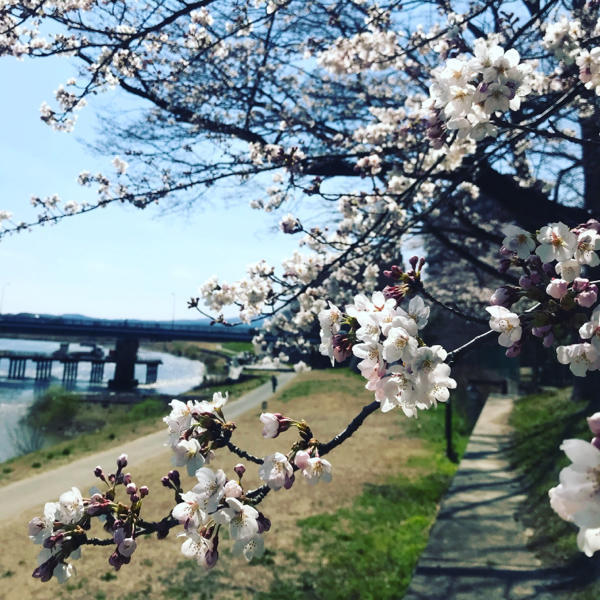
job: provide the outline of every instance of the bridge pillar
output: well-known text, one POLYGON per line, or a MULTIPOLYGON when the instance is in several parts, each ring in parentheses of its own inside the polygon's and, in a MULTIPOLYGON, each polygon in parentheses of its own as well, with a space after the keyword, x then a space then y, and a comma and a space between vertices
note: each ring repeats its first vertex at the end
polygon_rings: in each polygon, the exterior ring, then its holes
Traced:
POLYGON ((138 382, 135 378, 135 366, 139 344, 138 339, 134 338, 117 339, 115 350, 112 353, 116 361, 114 377, 108 384, 110 389, 119 390, 129 390, 137 386, 138 382))
POLYGON ((24 379, 27 359, 15 358, 9 358, 9 366, 8 379, 24 379))
POLYGON ((146 368, 146 384, 151 384, 156 382, 157 380, 158 369, 159 361, 151 363, 147 363, 146 368))
POLYGON ((51 377, 52 364, 53 360, 43 359, 36 359, 36 370, 35 381, 42 381, 49 380, 51 377))
POLYGON ((103 379, 104 373, 104 361, 92 361, 91 366, 90 383, 101 383, 103 379))
POLYGON ((63 372, 63 382, 67 383, 74 383, 77 378, 78 366, 78 360, 66 360, 62 362, 64 367, 63 372))

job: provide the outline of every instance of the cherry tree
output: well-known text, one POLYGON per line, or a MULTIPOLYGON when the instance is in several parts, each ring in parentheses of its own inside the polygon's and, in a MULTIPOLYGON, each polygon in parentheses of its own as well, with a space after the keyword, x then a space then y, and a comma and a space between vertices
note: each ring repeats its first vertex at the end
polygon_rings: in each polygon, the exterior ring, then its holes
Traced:
MULTIPOLYGON (((80 173, 80 184, 97 188, 97 202, 85 203, 53 196, 32 198, 39 217, 28 223, 2 211, 3 236, 122 201, 142 208, 154 202, 191 202, 225 183, 245 187, 256 210, 289 210, 281 220, 282 233, 299 236, 300 250, 278 268, 263 261, 249 267, 247 278, 230 284, 214 277, 189 304, 223 322, 222 309, 236 304, 243 322, 270 317, 257 343, 274 353, 291 348, 309 354, 318 321, 321 353, 334 363, 354 356, 374 400, 334 439, 321 443, 304 420, 276 414, 263 414, 264 436, 275 437, 284 429, 297 428, 299 438, 289 450, 257 458, 231 442, 235 426, 223 418, 221 394, 210 403, 173 403, 167 422, 176 466, 185 467, 198 483, 187 493, 176 470, 162 480, 174 493, 174 510, 160 522, 147 523, 140 514, 150 490, 132 482, 121 456, 113 473, 96 470, 105 487, 85 499, 75 487, 30 524, 30 537, 44 546, 34 577, 66 579, 71 573, 69 562, 86 545, 114 546, 109 562, 117 569, 129 562, 141 536, 182 526, 186 538, 181 551, 207 569, 217 562, 220 531, 228 531, 235 551, 249 559, 261 551, 270 520, 257 508, 271 490, 288 494, 298 472, 310 483, 330 481, 333 466, 323 457, 343 443, 374 411, 399 409, 409 418, 449 398, 452 362, 495 331, 509 358, 518 356, 525 339, 538 337, 578 378, 600 369, 598 290, 593 271, 599 264, 598 186, 600 62, 598 1, 499 1, 231 0, 139 2, 80 0, 5 2, 0 5, 1 52, 8 55, 38 58, 66 54, 78 67, 77 75, 56 90, 53 104, 42 104, 41 119, 56 129, 70 131, 89 96, 117 87, 142 100, 145 111, 138 121, 115 117, 107 143, 115 155, 112 173, 80 173), (489 331, 449 351, 438 345, 427 345, 421 334, 432 304, 469 319, 484 319, 475 313, 490 296, 489 331), (231 478, 204 465, 224 448, 257 465, 264 486, 244 490, 242 463, 231 478), (426 279, 423 259, 402 260, 401 242, 412 235, 426 247, 433 240, 447 250, 426 279), (304 224, 292 211, 305 195, 318 197, 333 215, 328 223, 304 224), (88 538, 90 518, 105 515, 109 539, 88 538), (500 245, 498 265, 489 253, 500 245), (115 499, 122 486, 127 502, 115 499)), ((589 555, 600 547, 600 504, 597 497, 599 444, 596 436, 592 443, 567 441, 563 447, 573 462, 551 493, 553 509, 580 528, 579 547, 589 555)), ((593 434, 598 435, 597 414, 589 420, 593 434)))

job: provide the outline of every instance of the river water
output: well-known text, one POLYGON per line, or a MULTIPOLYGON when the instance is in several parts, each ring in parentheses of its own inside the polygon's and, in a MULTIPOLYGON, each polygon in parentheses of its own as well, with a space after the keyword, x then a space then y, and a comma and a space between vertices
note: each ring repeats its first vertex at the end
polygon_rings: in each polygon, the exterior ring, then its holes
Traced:
MULTIPOLYGON (((21 418, 38 393, 42 394, 50 385, 62 385, 62 364, 54 361, 52 369, 52 379, 42 385, 35 383, 35 364, 31 361, 27 361, 26 380, 8 380, 8 358, 0 359, 0 462, 18 454, 15 445, 15 432, 21 418)), ((138 352, 138 357, 146 359, 161 359, 163 364, 159 365, 157 382, 153 384, 141 384, 138 389, 167 394, 179 394, 201 383, 205 374, 205 368, 203 363, 165 353, 147 350, 142 347, 138 352)), ((60 344, 56 341, 31 340, 0 338, 0 350, 8 350, 18 352, 38 352, 48 355, 59 349, 60 344)), ((79 362, 78 377, 74 386, 69 386, 73 391, 88 392, 106 390, 108 380, 112 379, 114 371, 114 364, 110 363, 105 366, 103 384, 89 384, 90 370, 90 363, 79 362)), ((141 383, 146 381, 146 365, 136 365, 136 377, 141 383)), ((69 351, 89 351, 89 349, 73 343, 69 345, 69 351)), ((110 348, 101 346, 106 355, 110 348)))

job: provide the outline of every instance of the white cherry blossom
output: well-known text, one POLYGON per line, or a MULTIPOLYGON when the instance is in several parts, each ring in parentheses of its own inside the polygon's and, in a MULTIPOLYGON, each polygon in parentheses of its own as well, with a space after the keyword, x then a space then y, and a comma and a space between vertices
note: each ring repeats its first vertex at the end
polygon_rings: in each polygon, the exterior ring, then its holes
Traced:
POLYGON ((312 457, 307 460, 306 465, 301 472, 309 484, 314 485, 318 482, 321 481, 328 483, 332 481, 332 467, 328 460, 318 457, 312 457))
POLYGON ((286 456, 279 452, 267 456, 263 459, 263 463, 259 468, 259 477, 272 489, 276 491, 284 487, 288 488, 291 484, 293 473, 293 469, 286 456))
POLYGON ((572 373, 577 376, 584 377, 589 369, 591 371, 600 369, 600 353, 595 346, 589 343, 583 343, 581 344, 574 344, 566 346, 561 346, 557 347, 557 359, 562 364, 568 364, 572 373))
POLYGON ((236 541, 248 541, 258 534, 258 526, 257 519, 259 515, 258 511, 251 506, 244 504, 235 498, 227 498, 226 502, 228 506, 217 511, 213 516, 216 522, 229 526, 229 531, 232 539, 236 541))
POLYGON ((590 320, 582 325, 579 330, 579 334, 582 339, 589 339, 592 345, 599 354, 600 352, 600 308, 596 308, 592 314, 590 320))
POLYGON ((193 438, 188 440, 182 439, 177 442, 173 447, 174 454, 172 461, 175 466, 186 466, 189 476, 194 475, 205 463, 205 459, 201 452, 201 447, 197 439, 193 438))
POLYGON ((509 347, 516 342, 521 339, 522 333, 522 329, 518 315, 501 306, 491 306, 485 308, 490 314, 489 326, 492 330, 500 333, 498 343, 502 346, 509 347))
POLYGON ((600 250, 600 235, 595 230, 587 229, 579 233, 575 252, 575 258, 579 264, 585 264, 593 267, 600 264, 600 259, 595 251, 600 250))
POLYGON ((545 264, 555 260, 560 261, 565 261, 573 258, 577 241, 575 234, 562 222, 553 223, 541 228, 537 235, 537 239, 541 245, 536 249, 536 253, 545 264))
POLYGON ((506 236, 501 244, 507 248, 515 252, 518 258, 527 259, 534 249, 536 244, 530 233, 520 227, 513 225, 505 225, 502 229, 502 231, 506 236))

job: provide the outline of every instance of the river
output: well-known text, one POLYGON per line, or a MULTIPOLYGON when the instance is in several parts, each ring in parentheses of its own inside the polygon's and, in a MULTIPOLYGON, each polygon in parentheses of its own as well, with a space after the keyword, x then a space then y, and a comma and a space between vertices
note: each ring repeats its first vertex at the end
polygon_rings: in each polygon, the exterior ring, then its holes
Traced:
MULTIPOLYGON (((0 359, 0 462, 12 457, 17 453, 14 442, 14 431, 20 420, 35 397, 51 385, 62 385, 62 364, 53 362, 52 379, 42 385, 34 383, 35 369, 34 361, 27 361, 26 380, 8 380, 8 359, 0 359)), ((168 394, 179 394, 201 383, 205 373, 204 363, 161 352, 146 350, 142 346, 138 352, 138 358, 151 359, 161 359, 163 364, 159 365, 157 382, 153 384, 143 384, 138 387, 142 390, 168 394)), ((0 338, 0 350, 7 350, 19 352, 37 352, 49 354, 59 349, 60 343, 56 341, 48 341, 0 338)), ((90 370, 90 363, 79 363, 78 377, 74 387, 68 387, 74 391, 89 392, 106 390, 107 382, 114 376, 114 363, 107 364, 104 373, 103 384, 89 384, 90 370)), ((136 377, 141 383, 146 380, 145 365, 136 365, 136 377)), ((90 350, 73 343, 69 347, 69 351, 90 350)), ((101 346, 107 355, 110 348, 101 346)))

